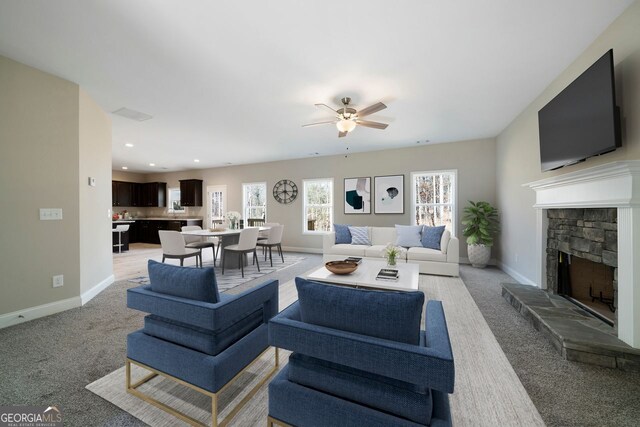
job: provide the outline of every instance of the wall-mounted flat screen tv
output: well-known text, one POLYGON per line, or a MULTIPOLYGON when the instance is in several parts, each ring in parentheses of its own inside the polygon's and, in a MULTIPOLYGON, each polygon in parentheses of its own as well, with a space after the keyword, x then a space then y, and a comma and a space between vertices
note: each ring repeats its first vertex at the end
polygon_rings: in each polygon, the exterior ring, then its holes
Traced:
POLYGON ((582 161, 590 157, 610 152, 621 146, 619 109, 616 105, 613 58, 613 51, 610 50, 538 112, 541 162, 542 171, 552 170, 582 161))

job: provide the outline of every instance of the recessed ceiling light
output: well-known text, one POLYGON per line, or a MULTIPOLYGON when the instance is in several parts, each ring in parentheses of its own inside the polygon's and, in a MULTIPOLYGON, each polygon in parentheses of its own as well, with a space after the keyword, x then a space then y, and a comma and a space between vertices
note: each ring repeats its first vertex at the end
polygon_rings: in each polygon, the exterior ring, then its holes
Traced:
POLYGON ((122 166, 123 171, 124 170, 128 170, 128 167, 126 166, 122 166))
POLYGON ((134 147, 134 144, 130 143, 125 143, 125 147, 131 148, 134 147))
POLYGON ((149 163, 149 166, 153 167, 154 165, 155 167, 155 163, 149 163))
POLYGON ((196 163, 199 163, 201 161, 198 159, 194 159, 195 164, 196 163))

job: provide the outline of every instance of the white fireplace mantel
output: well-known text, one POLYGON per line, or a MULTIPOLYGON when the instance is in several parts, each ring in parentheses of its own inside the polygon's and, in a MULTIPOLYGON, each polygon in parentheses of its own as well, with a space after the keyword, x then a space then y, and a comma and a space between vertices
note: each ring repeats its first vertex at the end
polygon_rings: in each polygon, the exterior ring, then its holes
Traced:
POLYGON ((567 208, 596 208, 617 207, 618 242, 618 337, 628 344, 636 348, 640 348, 640 161, 618 161, 529 183, 522 185, 536 191, 537 226, 536 235, 538 275, 537 280, 540 287, 546 287, 546 240, 547 226, 546 209, 567 208))

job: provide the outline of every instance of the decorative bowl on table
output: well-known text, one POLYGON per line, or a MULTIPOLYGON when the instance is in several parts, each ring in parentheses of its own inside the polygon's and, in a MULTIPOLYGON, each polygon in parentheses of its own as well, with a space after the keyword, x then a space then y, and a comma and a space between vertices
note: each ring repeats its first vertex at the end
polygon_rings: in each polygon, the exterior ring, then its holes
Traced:
POLYGON ((354 262, 346 261, 332 261, 325 263, 325 267, 333 274, 344 275, 352 273, 358 268, 358 264, 354 262))
POLYGON ((221 232, 226 230, 226 228, 222 227, 217 227, 213 228, 209 228, 209 231, 214 232, 221 232))

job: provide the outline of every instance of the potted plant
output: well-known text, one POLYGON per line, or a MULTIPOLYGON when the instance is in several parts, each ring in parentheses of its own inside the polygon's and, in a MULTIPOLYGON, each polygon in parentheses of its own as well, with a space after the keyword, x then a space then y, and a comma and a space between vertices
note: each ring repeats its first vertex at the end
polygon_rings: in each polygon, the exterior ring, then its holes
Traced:
POLYGON ((464 226, 463 234, 466 238, 468 246, 468 257, 473 267, 484 268, 490 260, 491 252, 491 247, 493 244, 493 238, 499 229, 498 210, 489 203, 481 201, 477 202, 469 201, 470 206, 465 207, 462 222, 464 226))
POLYGON ((390 242, 386 247, 384 252, 388 267, 395 267, 397 263, 397 259, 401 257, 404 251, 402 247, 392 245, 390 242))

